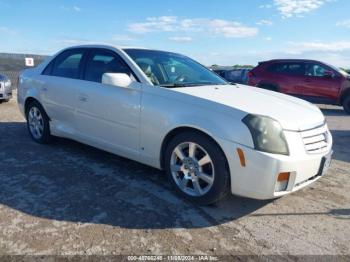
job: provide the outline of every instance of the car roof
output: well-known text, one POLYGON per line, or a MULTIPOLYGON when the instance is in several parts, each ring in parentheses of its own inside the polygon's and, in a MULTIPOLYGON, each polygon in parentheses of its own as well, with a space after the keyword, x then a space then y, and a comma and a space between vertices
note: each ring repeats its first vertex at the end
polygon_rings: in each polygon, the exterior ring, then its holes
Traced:
POLYGON ((88 44, 84 45, 79 45, 67 47, 66 49, 84 48, 105 48, 109 49, 112 48, 120 50, 129 50, 131 49, 140 50, 157 51, 168 52, 168 51, 152 49, 144 47, 130 46, 120 46, 108 44, 88 44))
POLYGON ((267 63, 284 62, 312 62, 323 63, 323 62, 315 60, 307 59, 273 59, 271 60, 263 61, 258 64, 267 63))

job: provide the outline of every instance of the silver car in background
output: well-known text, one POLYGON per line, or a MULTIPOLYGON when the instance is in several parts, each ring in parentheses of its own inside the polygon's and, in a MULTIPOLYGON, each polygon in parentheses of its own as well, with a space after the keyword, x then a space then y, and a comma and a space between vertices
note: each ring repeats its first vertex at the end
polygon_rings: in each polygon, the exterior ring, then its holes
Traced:
POLYGON ((12 97, 12 87, 10 79, 4 75, 1 75, 0 73, 0 103, 3 102, 8 102, 12 97))

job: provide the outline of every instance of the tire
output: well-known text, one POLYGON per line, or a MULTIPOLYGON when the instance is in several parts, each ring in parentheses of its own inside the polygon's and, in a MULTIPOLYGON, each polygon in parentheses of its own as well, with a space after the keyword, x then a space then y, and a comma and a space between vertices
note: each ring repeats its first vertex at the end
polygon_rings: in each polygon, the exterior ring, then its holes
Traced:
POLYGON ((51 132, 50 131, 49 118, 40 103, 36 101, 31 101, 26 110, 27 127, 30 135, 34 141, 40 144, 47 144, 51 142, 52 140, 51 132))
POLYGON ((342 103, 344 110, 347 114, 350 114, 350 94, 348 94, 344 99, 342 103))
POLYGON ((186 199, 202 205, 214 204, 228 194, 230 186, 230 178, 226 158, 222 151, 216 143, 204 134, 189 131, 181 133, 173 138, 168 145, 165 151, 165 170, 172 185, 178 194, 186 199), (195 153, 190 154, 190 147, 195 149, 191 151, 195 153))

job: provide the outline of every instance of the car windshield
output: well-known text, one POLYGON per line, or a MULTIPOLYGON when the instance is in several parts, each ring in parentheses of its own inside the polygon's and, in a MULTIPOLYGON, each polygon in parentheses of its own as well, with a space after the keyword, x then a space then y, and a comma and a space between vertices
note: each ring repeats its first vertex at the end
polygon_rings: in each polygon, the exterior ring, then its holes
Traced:
POLYGON ((332 65, 328 64, 325 65, 327 65, 333 69, 334 70, 338 72, 344 76, 347 77, 345 76, 349 76, 349 74, 344 70, 340 68, 338 68, 332 65))
POLYGON ((125 49, 124 51, 133 59, 147 76, 153 84, 165 87, 182 87, 193 86, 216 85, 227 85, 229 83, 202 65, 187 57, 179 54, 161 51, 134 49, 125 49))

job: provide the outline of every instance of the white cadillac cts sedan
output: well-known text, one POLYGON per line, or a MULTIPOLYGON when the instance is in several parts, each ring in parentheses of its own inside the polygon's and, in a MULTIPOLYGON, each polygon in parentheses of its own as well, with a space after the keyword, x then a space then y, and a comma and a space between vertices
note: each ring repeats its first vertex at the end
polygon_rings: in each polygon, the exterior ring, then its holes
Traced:
POLYGON ((322 177, 330 165, 332 150, 332 138, 323 115, 319 109, 307 102, 278 93, 247 86, 230 84, 200 64, 183 55, 161 51, 128 48, 120 49, 111 46, 89 45, 68 48, 60 52, 36 68, 24 71, 20 77, 18 96, 20 110, 26 118, 30 135, 37 143, 48 143, 53 136, 69 138, 166 171, 173 186, 182 196, 202 204, 209 204, 217 201, 230 191, 234 194, 257 199, 267 199, 279 197, 302 188, 322 177))

